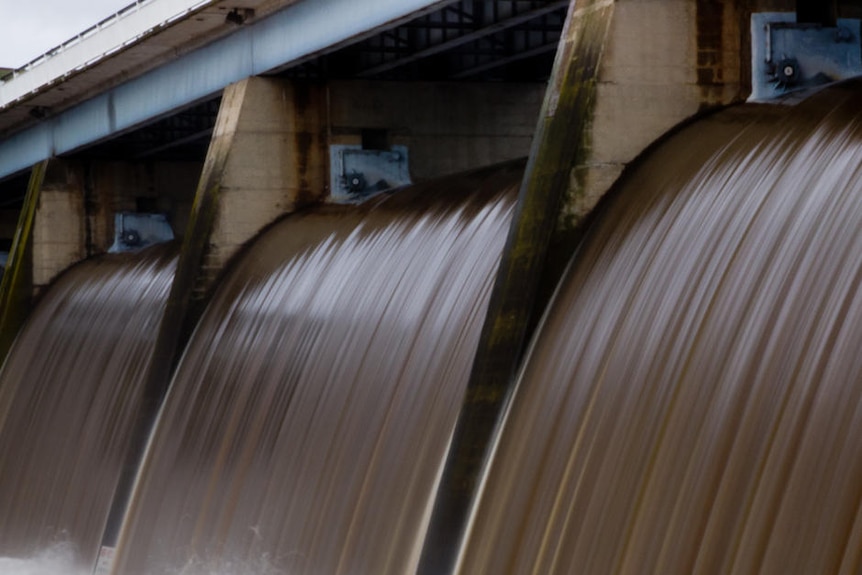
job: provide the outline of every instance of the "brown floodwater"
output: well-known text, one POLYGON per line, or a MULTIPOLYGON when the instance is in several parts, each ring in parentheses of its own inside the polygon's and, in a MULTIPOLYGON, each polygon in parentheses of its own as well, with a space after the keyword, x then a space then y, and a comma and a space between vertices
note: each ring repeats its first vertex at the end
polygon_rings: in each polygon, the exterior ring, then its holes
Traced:
MULTIPOLYGON (((489 461, 457 568, 461 575, 605 573, 860 573, 862 566, 862 89, 853 82, 826 90, 793 107, 753 105, 723 111, 677 132, 636 164, 596 216, 538 329, 489 461)), ((414 188, 355 207, 325 207, 284 219, 241 254, 221 284, 183 355, 139 475, 117 552, 115 575, 401 574, 414 572, 441 467, 465 388, 523 168, 513 164, 414 188)), ((0 374, 0 571, 16 574, 90 573, 139 409, 143 380, 177 260, 158 250, 147 255, 100 258, 75 267, 44 295, 0 374)))
POLYGON ((4 573, 41 573, 39 565, 53 573, 90 572, 96 559, 114 492, 122 470, 142 398, 144 380, 177 261, 171 250, 160 248, 142 254, 107 256, 79 264, 63 275, 46 293, 17 338, 0 375, 0 566, 4 573))
POLYGON ((743 106, 700 121, 664 142, 635 169, 597 217, 550 306, 531 349, 472 518, 470 534, 460 556, 460 574, 764 573, 859 573, 862 568, 862 166, 862 91, 858 82, 827 90, 794 107, 743 106))
POLYGON ((269 230, 245 252, 221 284, 186 349, 163 407, 120 539, 114 572, 123 574, 344 573, 404 574, 416 562, 428 508, 470 371, 523 168, 521 163, 413 188, 360 207, 329 207, 291 216, 269 230))

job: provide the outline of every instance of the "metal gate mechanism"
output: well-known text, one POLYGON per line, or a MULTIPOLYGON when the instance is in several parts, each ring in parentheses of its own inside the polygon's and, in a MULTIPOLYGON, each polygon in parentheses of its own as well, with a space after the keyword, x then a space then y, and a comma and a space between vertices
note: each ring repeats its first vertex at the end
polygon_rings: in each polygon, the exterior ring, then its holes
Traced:
POLYGON ((752 39, 752 100, 759 101, 774 99, 793 91, 825 84, 862 74, 862 51, 860 47, 860 19, 838 19, 836 27, 830 27, 809 23, 797 23, 795 13, 757 13, 752 15, 751 25, 752 39))
POLYGON ((330 164, 331 168, 330 179, 332 200, 338 202, 349 202, 360 201, 370 195, 386 190, 410 184, 407 146, 393 146, 387 150, 365 149, 358 145, 331 145, 330 150, 330 164))

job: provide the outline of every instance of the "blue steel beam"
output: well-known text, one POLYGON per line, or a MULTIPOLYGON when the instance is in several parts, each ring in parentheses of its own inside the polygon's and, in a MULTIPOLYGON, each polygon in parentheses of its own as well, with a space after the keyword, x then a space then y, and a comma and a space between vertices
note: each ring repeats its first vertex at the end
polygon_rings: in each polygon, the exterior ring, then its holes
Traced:
POLYGON ((305 0, 257 22, 238 28, 236 32, 79 104, 44 120, 40 124, 10 136, 0 143, 0 179, 28 168, 44 159, 73 151, 87 145, 106 139, 218 93, 228 85, 244 78, 269 72, 295 64, 397 25, 455 0, 305 0))

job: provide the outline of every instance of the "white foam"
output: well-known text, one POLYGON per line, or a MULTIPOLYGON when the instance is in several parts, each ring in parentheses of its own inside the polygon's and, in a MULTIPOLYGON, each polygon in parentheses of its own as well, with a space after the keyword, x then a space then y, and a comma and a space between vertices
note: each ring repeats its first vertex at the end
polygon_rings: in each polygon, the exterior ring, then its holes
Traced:
POLYGON ((167 572, 172 575, 284 575, 286 571, 273 563, 270 559, 269 554, 265 553, 255 560, 240 560, 220 559, 216 561, 211 560, 191 559, 180 569, 167 572))
POLYGON ((31 557, 25 558, 0 557, 0 574, 5 575, 91 575, 87 570, 81 569, 80 565, 76 560, 76 556, 71 545, 67 544, 58 544, 31 557))

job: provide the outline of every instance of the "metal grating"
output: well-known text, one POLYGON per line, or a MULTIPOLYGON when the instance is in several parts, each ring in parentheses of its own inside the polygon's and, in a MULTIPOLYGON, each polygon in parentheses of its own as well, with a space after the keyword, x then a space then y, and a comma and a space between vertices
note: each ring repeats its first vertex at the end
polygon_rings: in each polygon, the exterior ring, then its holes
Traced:
POLYGON ((462 79, 484 81, 530 81, 547 79, 569 4, 569 0, 463 0, 379 34, 339 51, 285 72, 287 76, 311 78, 347 78, 352 77, 395 80, 443 80, 462 79))

